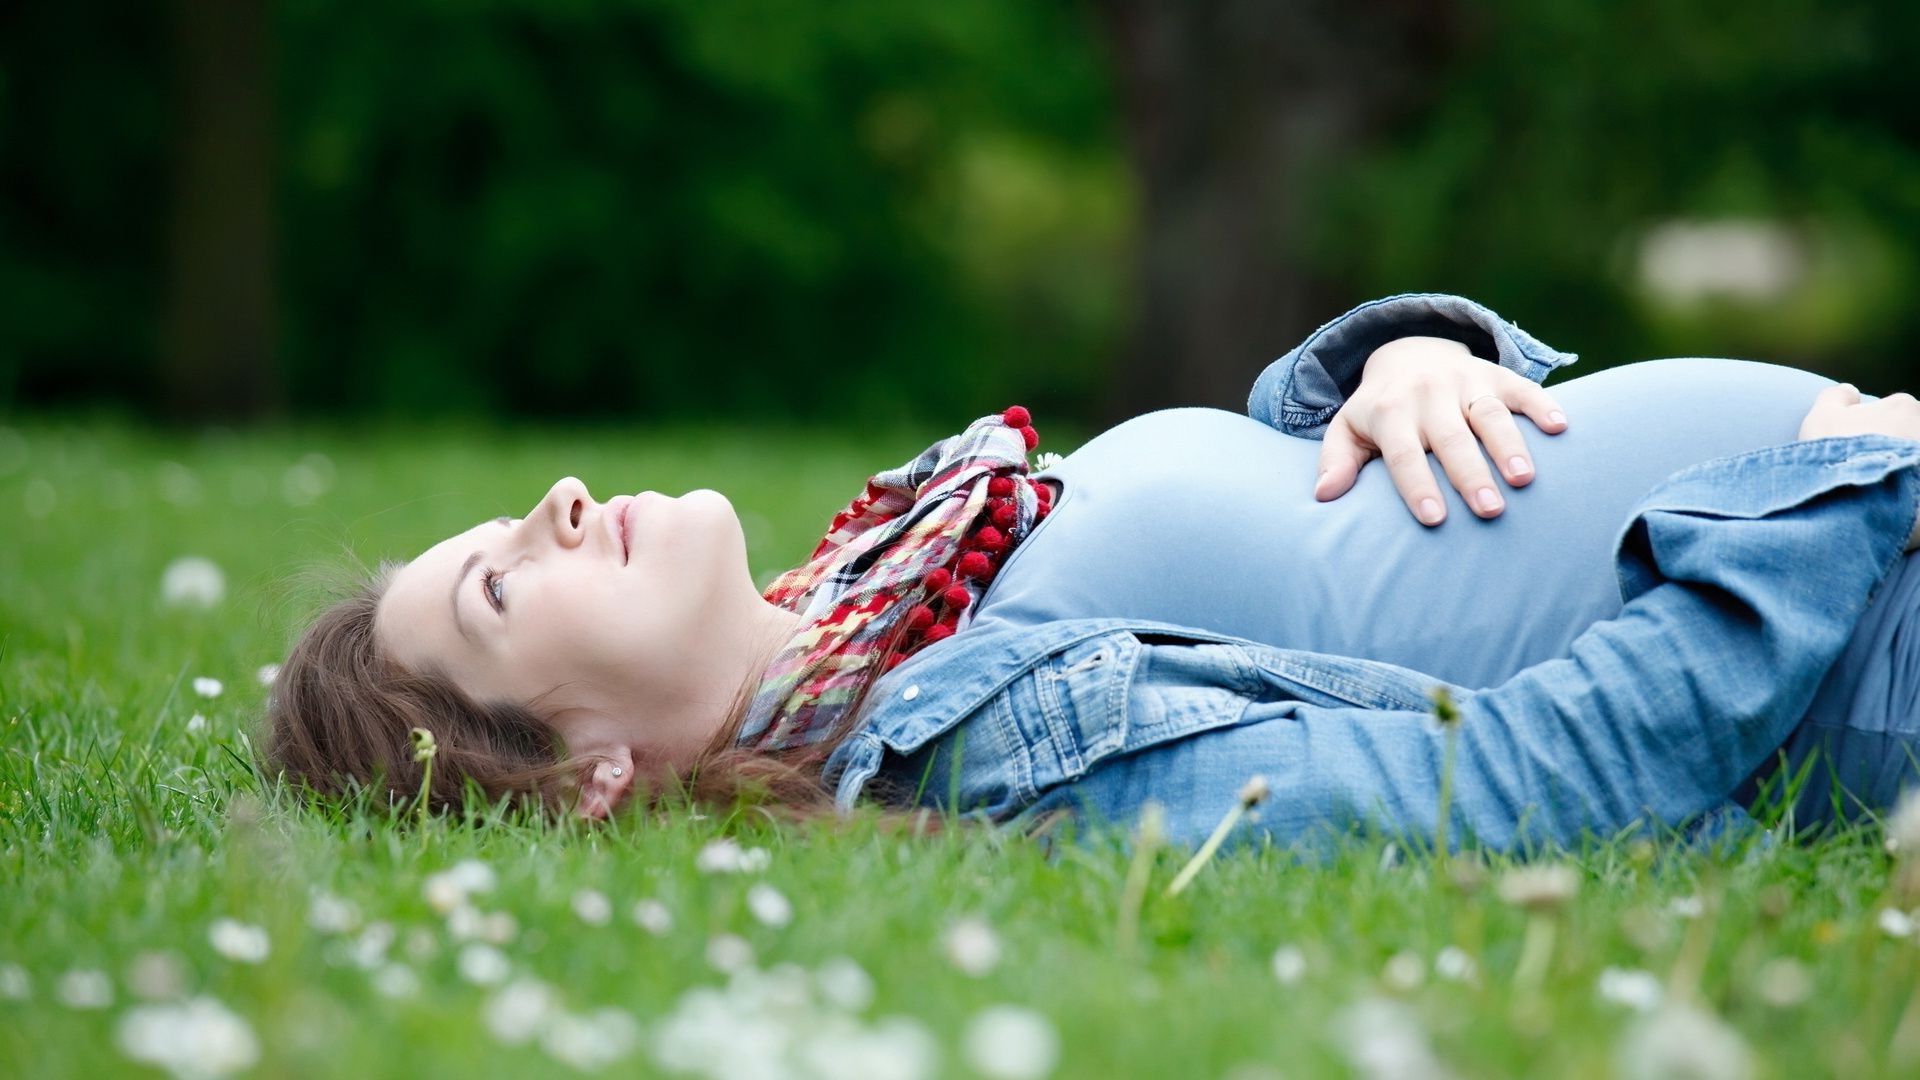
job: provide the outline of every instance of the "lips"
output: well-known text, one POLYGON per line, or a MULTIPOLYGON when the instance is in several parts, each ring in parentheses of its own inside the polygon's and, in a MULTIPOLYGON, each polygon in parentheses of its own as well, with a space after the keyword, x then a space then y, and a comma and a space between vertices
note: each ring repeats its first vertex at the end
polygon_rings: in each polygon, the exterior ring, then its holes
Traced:
POLYGON ((622 555, 622 564, 626 565, 630 559, 632 523, 632 513, 637 500, 631 496, 619 496, 609 501, 605 513, 611 538, 622 555))

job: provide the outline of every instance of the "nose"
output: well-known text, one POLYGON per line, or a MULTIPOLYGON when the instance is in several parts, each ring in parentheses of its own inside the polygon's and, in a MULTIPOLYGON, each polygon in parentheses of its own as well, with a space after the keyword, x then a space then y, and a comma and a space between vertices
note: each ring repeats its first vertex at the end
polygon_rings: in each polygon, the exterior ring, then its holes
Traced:
POLYGON ((585 538, 586 511, 593 501, 586 486, 578 478, 567 476, 556 482, 529 515, 529 521, 542 523, 563 547, 577 547, 585 538))

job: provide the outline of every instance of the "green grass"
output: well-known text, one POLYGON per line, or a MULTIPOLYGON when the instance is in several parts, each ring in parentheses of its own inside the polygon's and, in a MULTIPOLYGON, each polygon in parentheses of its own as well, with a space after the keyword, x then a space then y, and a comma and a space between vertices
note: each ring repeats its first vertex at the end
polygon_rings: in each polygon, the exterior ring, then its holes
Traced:
POLYGON ((575 1016, 611 1006, 633 1018, 638 1037, 608 1072, 659 1074, 671 1017, 726 980, 707 958, 716 934, 744 938, 779 999, 797 994, 796 974, 848 956, 872 977, 874 1002, 863 1009, 770 1005, 725 1027, 738 1047, 785 1014, 826 1053, 853 1053, 850 1031, 893 1031, 880 1017, 908 1017, 944 1076, 970 1076, 965 1032, 984 1008, 1012 1003, 1044 1014, 1061 1040, 1057 1077, 1337 1075, 1356 1069, 1350 1028, 1363 1027, 1378 1061, 1402 1022, 1457 1076, 1610 1075, 1647 1039, 1713 1052, 1670 1006, 1644 1015, 1598 994, 1604 968, 1641 969, 1736 1032, 1758 1075, 1912 1075, 1920 1055, 1920 949, 1882 928, 1894 870, 1876 832, 1704 852, 1628 837, 1575 852, 1580 891, 1559 913, 1531 916, 1497 897, 1503 864, 1464 859, 1445 869, 1389 840, 1354 840, 1329 864, 1304 868, 1277 851, 1229 850, 1177 898, 1163 895, 1183 853, 1157 853, 1132 948, 1119 935, 1129 855, 1102 840, 1049 858, 1031 843, 974 829, 922 840, 887 835, 864 816, 840 828, 774 828, 757 814, 628 818, 602 829, 497 818, 402 828, 352 811, 323 815, 296 807, 254 775, 246 736, 265 695, 253 673, 278 657, 312 595, 301 583, 315 567, 411 553, 486 516, 524 512, 559 474, 577 473, 597 492, 717 486, 743 511, 759 580, 796 561, 866 474, 921 449, 931 435, 760 429, 617 431, 334 430, 194 436, 36 423, 0 438, 0 991, 16 967, 28 977, 25 998, 0 1000, 0 1073, 25 1076, 117 1075, 130 1069, 115 1033, 169 963, 183 993, 213 997, 244 1019, 260 1045, 255 1075, 340 1076, 566 1072, 540 1043, 503 1044, 485 1020, 498 990, 463 979, 452 928, 425 896, 426 877, 469 858, 485 861, 499 881, 475 906, 512 915, 517 930, 501 948, 515 976, 542 980, 575 1016), (313 895, 335 895, 396 932, 383 976, 354 962, 357 939, 310 925, 313 895), (226 570, 228 598, 208 612, 167 608, 158 597, 162 568, 181 555, 206 555, 226 570), (977 977, 958 970, 942 941, 958 919, 982 919, 1001 944, 999 964, 977 977), (272 946, 260 964, 231 961, 209 946, 209 925, 225 916, 265 928, 272 946), (723 834, 771 852, 760 873, 700 873, 697 852, 723 834), (99 970, 111 981, 111 1006, 79 1010, 61 1002, 57 984, 71 970, 99 970), (762 882, 791 900, 790 925, 756 921, 746 898, 762 882), (641 898, 663 903, 674 925, 659 936, 634 926, 628 911, 641 898), (612 901, 612 921, 594 926, 574 910, 583 889, 612 901), (1515 981, 1523 950, 1551 940, 1535 986, 1515 981), (1272 958, 1284 946, 1305 961, 1297 981, 1277 979, 1272 958), (413 973, 419 992, 395 1000, 375 987, 413 973), (224 680, 219 698, 195 695, 197 676, 224 680))

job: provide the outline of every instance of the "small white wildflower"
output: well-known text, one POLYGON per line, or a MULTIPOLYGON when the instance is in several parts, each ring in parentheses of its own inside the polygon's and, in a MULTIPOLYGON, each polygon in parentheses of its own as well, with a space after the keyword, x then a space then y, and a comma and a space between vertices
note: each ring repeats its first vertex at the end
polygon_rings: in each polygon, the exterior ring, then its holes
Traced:
POLYGON ((204 676, 194 677, 191 685, 196 694, 204 698, 215 698, 221 695, 224 689, 222 681, 216 678, 204 676))
POLYGON ((90 969, 76 969, 63 973, 56 985, 56 998, 69 1008, 91 1010, 108 1008, 113 999, 112 983, 104 972, 90 969))
POLYGON ((862 1012, 872 1004, 875 991, 873 980, 858 963, 845 956, 836 956, 824 961, 814 974, 822 994, 830 1003, 850 1013, 862 1012))
POLYGON ((1061 454, 1051 451, 1043 451, 1036 454, 1034 458, 1034 472, 1044 471, 1055 467, 1064 459, 1061 454))
POLYGON ((786 926, 791 920, 793 913, 792 905, 784 895, 770 885, 758 883, 749 890, 746 898, 749 909, 753 916, 764 925, 777 928, 786 926))
POLYGON ((708 941, 705 952, 707 962, 716 970, 729 974, 741 971, 751 966, 754 960, 754 954, 750 943, 735 935, 722 933, 715 935, 708 941))
POLYGON ((1348 1007, 1335 1020, 1335 1031, 1346 1057, 1360 1075, 1381 1080, 1439 1080, 1449 1075, 1435 1055, 1426 1032, 1413 1011, 1397 1002, 1381 998, 1366 998, 1348 1007))
POLYGON ((386 954, 396 937, 396 931, 391 924, 381 921, 377 921, 367 925, 356 939, 351 952, 351 959, 355 966, 370 971, 380 967, 386 962, 386 954))
POLYGON ((1270 784, 1263 774, 1255 774, 1247 780, 1238 793, 1238 801, 1243 808, 1251 809, 1267 798, 1271 792, 1270 784))
POLYGON ((463 947, 457 958, 457 966, 461 976, 470 982, 479 985, 495 985, 505 980, 510 972, 510 964, 505 955, 496 948, 484 943, 474 942, 463 947))
POLYGON ((481 934, 484 917, 479 910, 463 902, 446 913, 445 923, 449 937, 456 941, 465 941, 477 939, 481 934))
POLYGON ((595 890, 587 889, 576 892, 572 899, 572 908, 575 914, 581 921, 594 926, 603 926, 611 919, 612 905, 605 895, 595 890))
POLYGON ((1419 954, 1410 950, 1403 950, 1391 956, 1383 969, 1382 978, 1387 985, 1402 992, 1414 990, 1424 983, 1426 975, 1425 961, 1419 954))
POLYGON ((969 1065, 976 1071, 995 1080, 1033 1080, 1050 1075, 1058 1064, 1061 1041, 1052 1023, 1044 1015, 1027 1008, 1009 1005, 995 1005, 980 1011, 969 1022, 963 1037, 964 1055, 969 1065))
MULTIPOLYGON (((428 927, 417 926, 408 931, 404 947, 407 958, 416 963, 425 963, 438 953, 439 944, 434 934, 428 927)), ((486 938, 483 928, 482 938, 496 944, 502 943, 486 938)))
POLYGON ((351 932, 357 927, 359 920, 357 908, 350 902, 324 891, 316 891, 310 898, 308 917, 309 926, 322 933, 338 934, 351 932))
POLYGON ((1659 1006, 1665 998, 1663 984, 1652 973, 1638 969, 1626 969, 1610 966, 1602 970, 1596 984, 1596 992, 1602 1000, 1641 1012, 1650 1012, 1659 1006))
POLYGON ((389 999, 408 999, 418 995, 420 988, 420 981, 413 969, 403 964, 389 963, 374 973, 371 982, 376 992, 389 999))
POLYGON ((732 838, 718 838, 706 844, 696 856, 696 868, 703 873, 751 873, 763 870, 770 864, 770 854, 765 848, 745 848, 732 838))
POLYGON ((1775 1008, 1790 1008, 1806 1001, 1812 994, 1813 980, 1806 967, 1793 959, 1783 957, 1771 960, 1762 966, 1756 978, 1756 988, 1761 999, 1775 1008))
POLYGON ((9 963, 0 966, 0 1000, 24 1000, 31 995, 31 980, 24 968, 16 964, 9 963))
POLYGON ((1745 1080, 1755 1072, 1753 1053, 1735 1030, 1713 1015, 1683 1001, 1673 1001, 1639 1019, 1623 1036, 1616 1058, 1619 1074, 1631 1078, 1688 1078, 1692 1080, 1745 1080))
POLYGON ((195 713, 190 716, 184 728, 188 734, 196 736, 205 733, 208 727, 208 720, 203 714, 195 713))
POLYGON ((953 965, 965 974, 977 978, 987 975, 1000 963, 1002 949, 999 937, 985 920, 975 916, 967 916, 954 921, 947 929, 943 937, 943 944, 946 954, 953 965))
POLYGON ((1915 929, 1914 919, 1907 913, 1895 908, 1885 908, 1878 914, 1877 923, 1882 932, 1891 937, 1901 939, 1911 937, 1915 929))
POLYGON ((1572 867, 1561 864, 1535 864, 1508 871, 1499 881, 1497 891, 1501 899, 1510 904, 1530 911, 1552 911, 1562 907, 1574 897, 1579 887, 1579 876, 1572 867))
POLYGON ((845 1015, 821 1014, 799 1036, 792 1056, 801 1076, 832 1077, 836 1080, 930 1080, 938 1074, 939 1043, 923 1025, 907 1017, 887 1016, 868 1026, 845 1015))
POLYGON ((663 935, 671 929, 673 922, 670 910, 662 903, 655 899, 641 899, 632 905, 630 915, 633 923, 657 937, 663 935))
POLYGON ((122 1017, 117 1028, 117 1042, 129 1059, 163 1069, 182 1080, 222 1076, 248 1069, 259 1060, 259 1043, 246 1021, 212 998, 198 997, 180 1004, 138 1006, 122 1017))
POLYGON ((491 892, 496 886, 495 873, 484 863, 469 858, 446 870, 429 876, 424 883, 423 892, 429 904, 438 912, 445 914, 466 901, 470 895, 491 892))
POLYGON ((1456 982, 1472 982, 1477 976, 1477 964, 1473 957, 1461 948, 1450 945, 1441 949, 1435 956, 1433 965, 1436 976, 1446 980, 1456 982))
POLYGON ((186 990, 187 975, 184 964, 178 955, 168 951, 148 950, 138 953, 128 966, 125 979, 127 986, 135 995, 148 1000, 167 1000, 181 996, 186 990))
POLYGON ((1297 946, 1285 945, 1276 949, 1272 956, 1270 964, 1274 976, 1282 985, 1289 986, 1297 985, 1307 974, 1308 964, 1305 954, 1297 946))
POLYGON ((522 977, 506 985, 491 997, 484 1008, 483 1017, 488 1029, 498 1041, 512 1046, 530 1041, 559 1009, 559 1000, 548 985, 536 979, 522 977))
POLYGON ((209 927, 208 940, 213 949, 225 958, 239 963, 258 964, 268 957, 270 946, 268 934, 264 928, 223 917, 214 921, 209 927))
POLYGON ((558 1014, 541 1035, 541 1046, 550 1056, 578 1070, 587 1071, 600 1069, 619 1061, 628 1055, 640 1037, 639 1025, 630 1015, 616 1008, 603 1008, 586 1015, 558 1014))
POLYGON ((277 681, 281 668, 278 663, 269 663, 256 668, 256 678, 261 686, 270 686, 277 681))
POLYGON ((1687 920, 1699 918, 1704 913, 1704 901, 1697 895, 1689 895, 1672 899, 1667 906, 1668 913, 1677 918, 1687 920))
POLYGON ((481 940, 497 945, 504 945, 511 942, 517 934, 517 922, 511 914, 504 912, 493 912, 485 915, 481 922, 478 935, 481 940))
POLYGON ((226 591, 225 575, 218 565, 206 558, 191 556, 174 560, 162 571, 161 592, 164 604, 175 607, 210 608, 223 601, 226 591))

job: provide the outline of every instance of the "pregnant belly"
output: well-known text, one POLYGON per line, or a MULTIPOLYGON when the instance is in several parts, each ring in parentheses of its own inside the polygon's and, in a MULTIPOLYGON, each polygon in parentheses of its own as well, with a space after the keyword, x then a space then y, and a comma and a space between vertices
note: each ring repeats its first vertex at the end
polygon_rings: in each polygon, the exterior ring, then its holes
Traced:
POLYGON ((1320 446, 1220 409, 1170 409, 1135 418, 1097 436, 1045 474, 1061 483, 1058 508, 1014 554, 983 600, 976 625, 1106 616, 1153 619, 1203 627, 1276 645, 1388 661, 1469 686, 1490 685, 1562 651, 1580 631, 1620 609, 1611 552, 1633 506, 1658 482, 1678 469, 1718 457, 1792 440, 1813 397, 1829 380, 1794 369, 1734 360, 1672 359, 1635 364, 1565 381, 1552 387, 1571 420, 1567 432, 1548 437, 1521 420, 1538 469, 1532 485, 1507 491, 1507 511, 1492 522, 1475 518, 1441 477, 1450 506, 1446 523, 1430 530, 1411 519, 1380 462, 1367 465, 1351 493, 1328 504, 1310 496, 1320 446))

